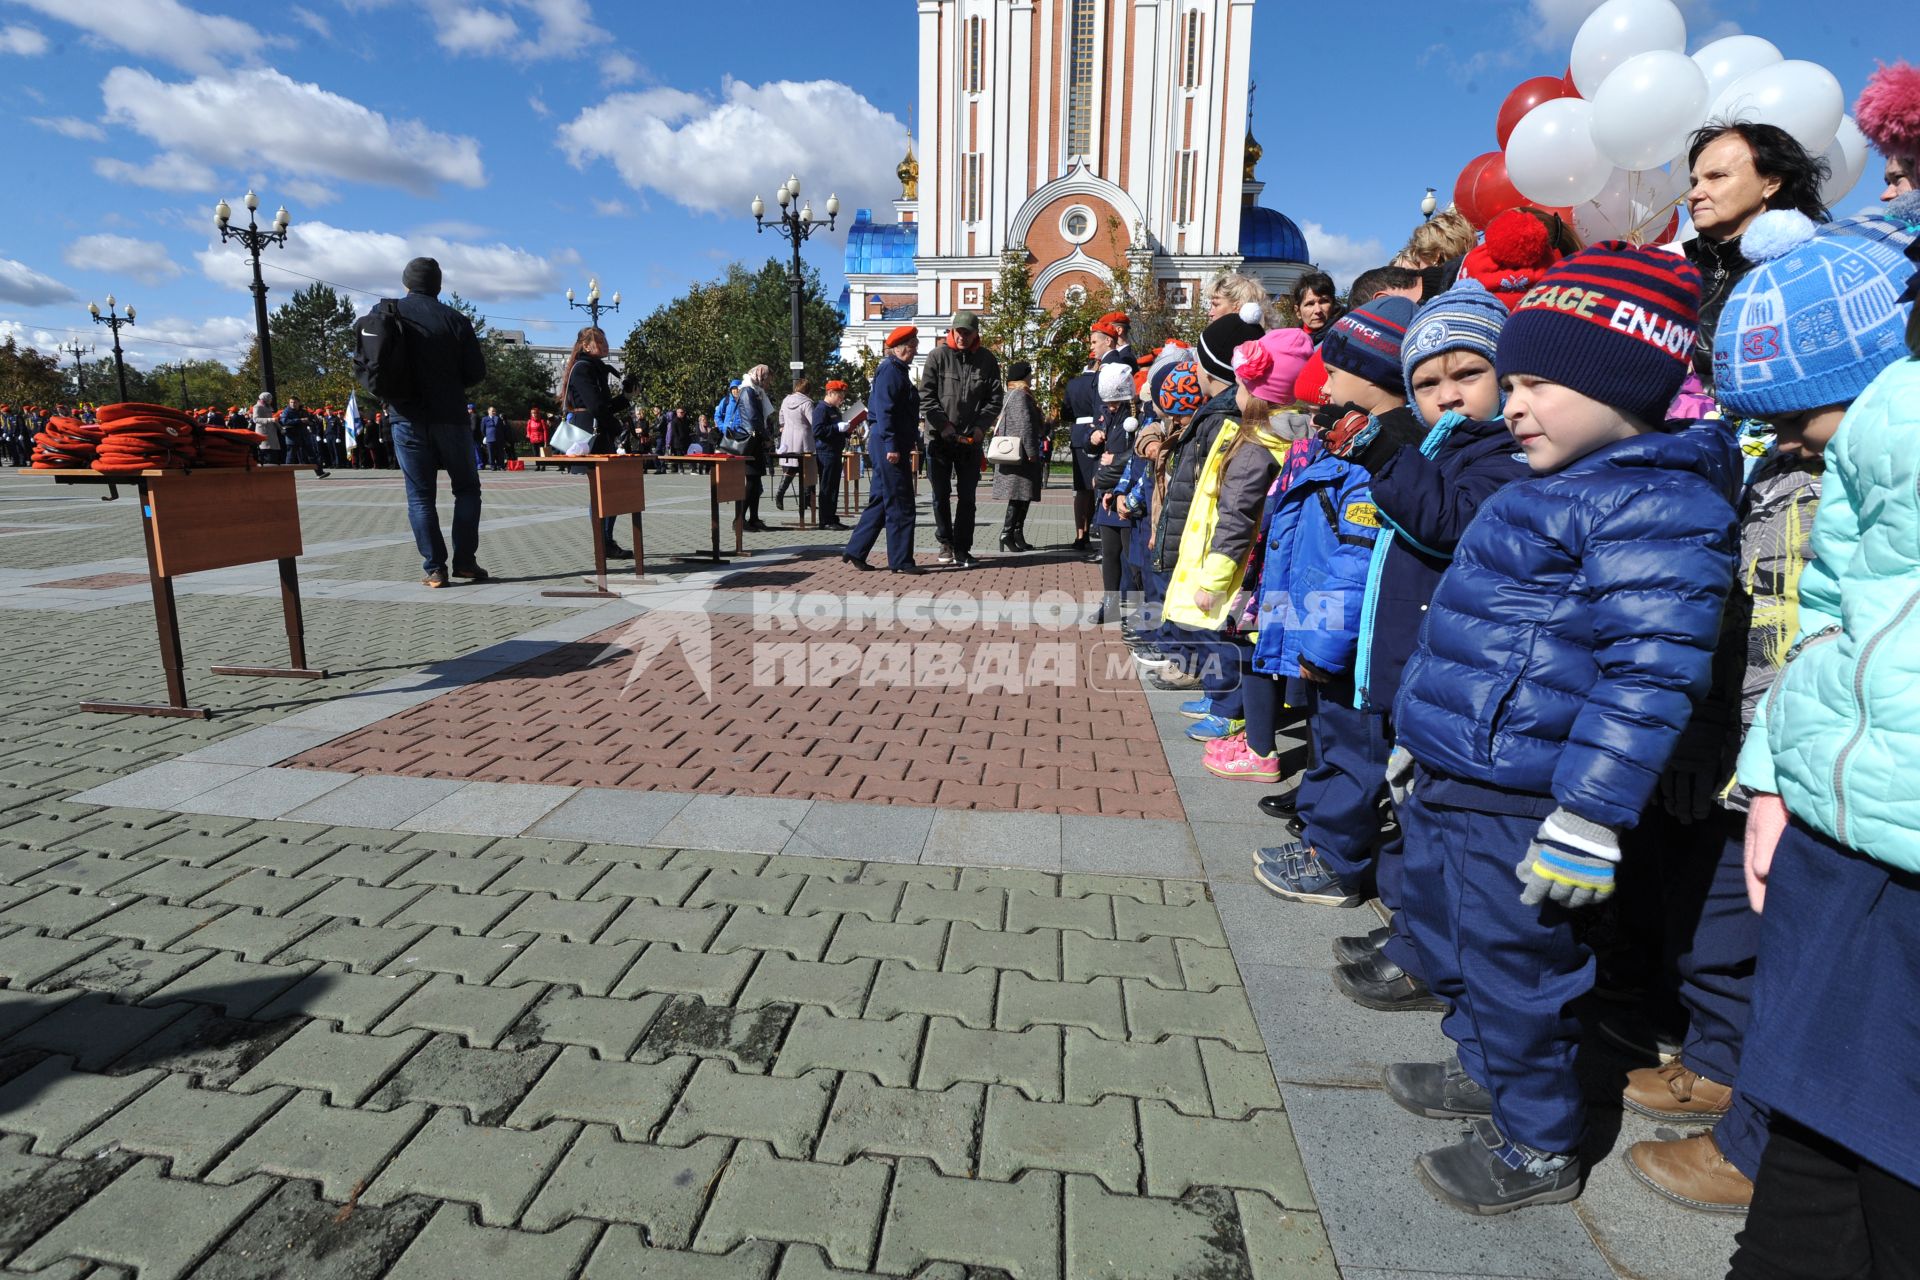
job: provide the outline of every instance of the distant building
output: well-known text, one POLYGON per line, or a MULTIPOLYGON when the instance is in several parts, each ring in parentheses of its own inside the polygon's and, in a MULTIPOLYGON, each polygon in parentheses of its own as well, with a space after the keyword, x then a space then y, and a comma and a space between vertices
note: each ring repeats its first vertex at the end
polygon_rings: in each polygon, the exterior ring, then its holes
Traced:
MULTIPOLYGON (((497 339, 506 345, 526 348, 548 367, 556 383, 572 351, 572 344, 552 345, 530 343, 524 331, 489 328, 488 335, 497 339)), ((625 351, 617 346, 612 348, 605 360, 615 370, 621 369, 625 351)))
POLYGON ((1246 128, 1254 0, 919 0, 919 129, 897 171, 902 187, 889 223, 859 209, 846 246, 843 355, 876 348, 887 331, 905 321, 942 333, 955 310, 988 312, 1006 252, 1023 250, 1041 306, 1104 288, 1116 276, 1145 267, 1175 306, 1200 306, 1203 282, 1218 270, 1244 267, 1279 293, 1310 268, 1305 238, 1289 217, 1256 203, 1264 187, 1253 175, 1261 151, 1246 128))

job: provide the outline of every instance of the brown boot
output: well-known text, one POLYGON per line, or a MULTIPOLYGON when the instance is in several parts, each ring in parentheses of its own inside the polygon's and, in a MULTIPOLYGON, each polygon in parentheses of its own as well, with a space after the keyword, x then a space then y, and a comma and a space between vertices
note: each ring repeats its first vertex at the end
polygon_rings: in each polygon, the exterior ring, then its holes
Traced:
POLYGON ((1624 1156, 1629 1169, 1639 1181, 1669 1199, 1696 1210, 1719 1213, 1745 1213, 1752 1201, 1754 1184, 1723 1156, 1710 1131, 1679 1139, 1636 1142, 1624 1156))
POLYGON ((1627 1108, 1651 1118, 1678 1121, 1712 1120, 1726 1113, 1731 1105, 1731 1086, 1705 1078, 1676 1061, 1653 1067, 1640 1068, 1630 1071, 1622 1102, 1627 1108))

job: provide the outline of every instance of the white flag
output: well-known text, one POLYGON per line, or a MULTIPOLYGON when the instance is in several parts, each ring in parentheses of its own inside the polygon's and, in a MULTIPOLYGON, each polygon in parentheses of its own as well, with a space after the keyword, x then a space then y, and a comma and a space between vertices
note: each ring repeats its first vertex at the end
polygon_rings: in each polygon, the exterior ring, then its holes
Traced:
POLYGON ((357 391, 351 392, 345 412, 345 444, 348 449, 355 448, 360 428, 360 417, 357 405, 357 391))

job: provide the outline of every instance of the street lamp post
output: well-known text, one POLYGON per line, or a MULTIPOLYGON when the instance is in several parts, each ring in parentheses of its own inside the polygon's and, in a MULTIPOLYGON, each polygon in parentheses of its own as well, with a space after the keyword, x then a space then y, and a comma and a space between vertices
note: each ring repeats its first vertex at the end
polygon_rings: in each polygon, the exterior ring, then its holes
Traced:
POLYGON ((98 304, 89 303, 88 309, 94 322, 110 326, 113 339, 112 348, 116 371, 120 400, 125 403, 128 399, 123 354, 119 334, 121 327, 134 325, 135 321, 135 308, 130 304, 124 317, 118 314, 115 297, 109 293, 105 298, 109 314, 103 315, 98 304))
POLYGON ((620 295, 618 291, 613 293, 610 302, 602 303, 597 277, 591 277, 589 284, 587 302, 577 302, 573 291, 570 287, 565 294, 570 308, 585 310, 589 312, 593 327, 600 328, 600 316, 602 311, 617 312, 620 307, 620 295))
POLYGON ((187 371, 184 359, 176 367, 179 376, 180 386, 181 407, 183 411, 191 411, 188 395, 187 371))
POLYGON ((84 401, 84 373, 83 356, 92 353, 96 348, 91 345, 82 345, 77 340, 71 343, 60 345, 59 350, 73 356, 75 362, 76 388, 75 406, 77 411, 78 405, 84 401))
POLYGON ((796 377, 805 369, 803 323, 804 278, 800 251, 801 245, 820 227, 833 228, 839 207, 836 194, 830 194, 825 207, 828 217, 823 221, 813 219, 810 203, 800 204, 800 182, 797 176, 791 176, 776 192, 780 211, 773 221, 765 220, 765 203, 756 195, 751 206, 758 232, 776 228, 791 244, 791 261, 789 275, 791 314, 790 351, 790 370, 796 377))
POLYGON ((238 240, 250 255, 253 279, 252 288, 255 305, 256 337, 260 353, 263 388, 277 407, 277 392, 272 362, 266 303, 267 288, 262 278, 260 254, 267 244, 286 245, 290 216, 284 205, 278 211, 269 230, 260 229, 254 216, 260 203, 257 195, 250 189, 243 200, 249 216, 248 227, 241 228, 230 225, 231 207, 223 198, 215 208, 216 223, 223 241, 238 240))
POLYGON ((1430 220, 1437 208, 1436 188, 1429 186, 1426 190, 1425 194, 1420 203, 1423 220, 1430 220))

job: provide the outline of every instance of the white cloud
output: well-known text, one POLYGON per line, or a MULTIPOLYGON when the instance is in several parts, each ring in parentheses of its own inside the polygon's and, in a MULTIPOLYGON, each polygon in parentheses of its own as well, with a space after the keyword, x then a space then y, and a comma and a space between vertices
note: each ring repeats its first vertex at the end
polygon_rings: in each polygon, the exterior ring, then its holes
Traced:
POLYGON ((289 178, 281 180, 280 187, 288 197, 306 206, 322 206, 337 202, 340 198, 339 192, 323 183, 306 179, 289 178))
POLYGON ((109 121, 126 124, 163 148, 209 163, 237 167, 265 166, 294 176, 327 177, 392 186, 426 196, 443 182, 478 188, 486 181, 476 139, 435 132, 416 120, 390 119, 352 100, 268 68, 205 77, 169 85, 142 70, 118 66, 109 73, 101 87, 109 121))
POLYGON ((593 198, 592 203, 593 208, 597 215, 608 217, 625 216, 629 211, 625 203, 618 199, 609 199, 593 198))
POLYGON ((121 337, 125 360, 142 370, 186 360, 215 358, 235 366, 243 359, 256 334, 251 316, 219 316, 198 320, 169 317, 152 318, 143 313, 137 325, 122 331, 121 337))
POLYGON ((0 257, 0 300, 28 306, 38 306, 73 300, 76 296, 73 290, 66 285, 16 260, 0 257))
MULTIPOLYGON (((472 299, 497 300, 555 295, 562 290, 560 267, 574 265, 578 257, 570 252, 548 257, 502 243, 471 243, 428 234, 405 235, 338 228, 321 221, 294 222, 286 249, 275 249, 268 262, 276 275, 282 270, 388 296, 400 290, 400 274, 407 261, 416 256, 434 256, 443 268, 446 290, 472 299)), ((212 243, 196 255, 204 275, 217 283, 238 289, 251 285, 249 261, 230 246, 212 243)), ((300 287, 305 281, 289 286, 284 275, 276 287, 300 287)))
MULTIPOLYGON (((605 35, 594 23, 589 0, 495 0, 489 5, 476 5, 467 0, 424 0, 422 7, 433 27, 436 44, 449 53, 467 56, 503 56, 523 61, 578 55, 605 35)), ((351 10, 391 7, 397 0, 343 0, 351 10)))
POLYGON ((551 114, 550 109, 542 97, 537 94, 529 95, 527 100, 529 109, 538 117, 547 118, 551 114))
POLYGON ((218 178, 211 168, 187 156, 170 151, 159 154, 145 164, 138 164, 115 158, 103 157, 94 159, 93 168, 98 175, 111 181, 123 182, 153 189, 211 194, 218 184, 218 178))
POLYGON ((92 234, 77 238, 63 251, 63 259, 70 267, 117 275, 129 275, 143 283, 154 285, 181 275, 181 269, 171 258, 164 246, 159 243, 115 234, 92 234))
POLYGON ((251 26, 234 18, 200 13, 174 0, 95 0, 89 4, 71 0, 13 0, 48 17, 77 27, 99 42, 196 72, 216 71, 226 59, 250 59, 266 45, 266 38, 251 26))
POLYGON ((0 54, 9 54, 27 57, 38 57, 49 49, 49 42, 43 33, 34 28, 20 25, 0 26, 0 54))
POLYGON ((107 138, 104 129, 92 122, 74 117, 30 117, 30 122, 44 129, 74 140, 93 141, 103 141, 107 138))
POLYGON ((1386 264, 1391 256, 1376 236, 1358 240, 1328 230, 1317 222, 1304 221, 1300 224, 1313 263, 1334 278, 1337 285, 1344 290, 1361 271, 1386 264))
POLYGON ((617 51, 603 56, 600 66, 603 83, 609 85, 621 85, 631 83, 639 78, 641 73, 640 65, 629 55, 617 51))
POLYGON ((289 10, 290 16, 300 25, 323 39, 332 39, 332 33, 330 25, 326 18, 302 6, 294 5, 289 10))
MULTIPOLYGON (((1529 0, 1521 24, 1537 48, 1569 52, 1575 35, 1584 22, 1605 0, 1529 0)), ((1686 21, 1691 38, 1689 43, 1696 47, 1725 35, 1738 33, 1739 25, 1721 19, 1716 11, 1716 0, 1674 0, 1686 21)))
POLYGON ((462 4, 440 4, 429 7, 436 26, 436 37, 441 47, 450 52, 476 54, 502 52, 516 42, 520 35, 518 24, 508 15, 499 11, 470 8, 462 4))
POLYGON ((904 134, 903 122, 874 106, 850 86, 832 81, 748 83, 727 79, 719 102, 668 87, 618 95, 587 109, 561 129, 561 147, 578 168, 595 159, 608 159, 633 190, 651 189, 690 208, 715 213, 743 214, 756 190, 765 195, 790 173, 800 173, 812 199, 837 190, 845 209, 891 201, 898 189, 893 173, 904 134))

